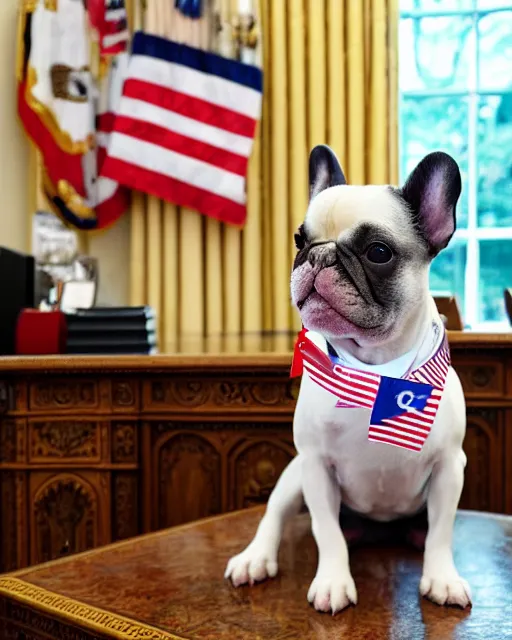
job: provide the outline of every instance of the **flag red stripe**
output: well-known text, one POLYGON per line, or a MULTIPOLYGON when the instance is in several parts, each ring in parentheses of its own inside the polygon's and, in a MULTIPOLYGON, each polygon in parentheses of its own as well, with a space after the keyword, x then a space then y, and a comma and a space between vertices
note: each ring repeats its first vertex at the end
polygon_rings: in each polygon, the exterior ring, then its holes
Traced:
POLYGON ((328 391, 343 400, 351 401, 352 402, 356 400, 358 402, 358 406, 369 408, 373 407, 374 399, 366 398, 355 393, 351 393, 350 390, 344 389, 337 384, 336 381, 329 377, 325 376, 314 370, 311 370, 306 363, 306 370, 313 381, 314 381, 328 391))
POLYGON ((305 350, 301 351, 303 359, 320 370, 326 375, 332 376, 332 368, 330 365, 330 360, 326 354, 325 354, 319 349, 317 353, 313 353, 305 350))
POLYGON ((415 447, 411 445, 406 442, 399 442, 392 440, 388 438, 382 437, 375 434, 369 433, 369 440, 379 442, 385 444, 392 445, 398 447, 407 449, 413 451, 420 451, 422 447, 419 442, 415 447))
POLYGON ((348 384, 337 376, 334 376, 320 367, 312 366, 307 358, 304 359, 306 368, 310 374, 318 377, 322 376, 323 380, 338 390, 340 394, 351 394, 352 399, 356 398, 366 406, 373 406, 377 392, 376 388, 373 393, 369 392, 367 388, 363 388, 363 392, 357 385, 352 385, 348 384))
POLYGON ((359 395, 366 400, 374 401, 376 397, 378 389, 378 384, 373 388, 351 382, 347 378, 343 378, 338 375, 332 375, 332 372, 321 366, 318 366, 317 363, 305 357, 304 360, 309 367, 315 367, 315 373, 320 374, 331 384, 336 386, 343 390, 347 390, 355 394, 359 395))
POLYGON ((116 117, 115 113, 109 112, 103 112, 105 113, 98 114, 96 118, 97 131, 107 133, 111 133, 114 128, 114 124, 116 117))
POLYGON ((161 147, 204 162, 220 168, 245 178, 248 162, 247 158, 195 139, 180 134, 154 124, 118 115, 115 122, 115 132, 125 134, 137 139, 157 145, 161 147))
POLYGON ((420 416, 416 414, 404 414, 391 418, 387 418, 387 420, 393 420, 395 423, 398 422, 406 424, 420 428, 425 428, 430 429, 435 419, 435 415, 430 415, 424 414, 420 416))
POLYGON ((377 426, 371 425, 372 430, 377 428, 382 429, 382 426, 389 427, 387 429, 383 429, 386 433, 393 433, 389 429, 391 429, 395 432, 403 433, 408 434, 416 437, 420 441, 424 442, 429 434, 431 429, 422 429, 421 431, 417 431, 406 426, 400 426, 400 427, 386 423, 388 422, 384 420, 385 425, 377 426))
POLYGON ((369 434, 378 436, 384 438, 392 436, 397 437, 409 443, 419 446, 424 442, 426 438, 422 438, 420 443, 416 437, 411 437, 405 432, 401 430, 397 430, 392 433, 371 425, 369 430, 369 434))
POLYGON ((123 90, 123 96, 143 101, 215 127, 252 139, 255 133, 256 120, 225 108, 162 86, 132 78, 126 80, 123 90))
POLYGON ((221 221, 236 225, 242 225, 246 218, 246 207, 223 197, 163 175, 131 164, 116 158, 107 157, 103 166, 102 175, 117 181, 133 189, 137 189, 171 202, 197 210, 221 221))

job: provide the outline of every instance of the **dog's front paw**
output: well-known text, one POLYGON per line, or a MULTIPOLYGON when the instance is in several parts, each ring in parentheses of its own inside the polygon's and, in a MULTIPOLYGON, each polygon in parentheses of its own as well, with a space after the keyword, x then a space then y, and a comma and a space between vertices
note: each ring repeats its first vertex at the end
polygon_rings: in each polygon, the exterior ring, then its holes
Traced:
POLYGON ((249 583, 252 585, 256 582, 275 577, 278 571, 277 556, 277 550, 267 546, 251 543, 244 551, 229 560, 224 576, 227 579, 231 579, 232 583, 236 587, 249 583))
POLYGON ((347 607, 351 604, 357 604, 357 593, 354 581, 348 568, 337 570, 331 569, 327 571, 318 571, 316 576, 311 585, 307 595, 308 600, 318 611, 327 612, 331 611, 333 615, 347 607))
POLYGON ((447 575, 442 574, 436 575, 432 575, 424 574, 421 579, 419 588, 421 595, 426 597, 436 604, 443 605, 455 605, 464 608, 471 605, 471 592, 468 583, 456 573, 450 573, 447 575))

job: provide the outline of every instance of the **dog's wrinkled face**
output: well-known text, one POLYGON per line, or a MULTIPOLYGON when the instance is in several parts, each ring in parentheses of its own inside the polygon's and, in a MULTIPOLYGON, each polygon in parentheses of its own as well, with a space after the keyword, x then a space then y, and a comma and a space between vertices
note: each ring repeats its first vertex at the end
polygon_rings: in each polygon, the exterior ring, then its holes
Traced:
POLYGON ((347 186, 337 159, 328 147, 320 146, 313 150, 310 157, 310 202, 305 221, 296 234, 297 253, 291 279, 292 300, 298 309, 305 327, 318 332, 328 339, 349 338, 364 346, 383 343, 399 332, 428 293, 428 269, 432 258, 447 245, 455 230, 455 206, 461 190, 460 172, 455 161, 444 153, 431 153, 415 169, 401 190, 386 186, 347 186))

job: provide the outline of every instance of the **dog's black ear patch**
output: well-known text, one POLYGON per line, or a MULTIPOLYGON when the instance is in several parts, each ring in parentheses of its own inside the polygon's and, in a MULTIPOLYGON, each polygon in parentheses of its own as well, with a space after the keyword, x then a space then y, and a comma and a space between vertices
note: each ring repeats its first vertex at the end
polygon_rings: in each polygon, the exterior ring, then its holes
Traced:
POLYGON ((433 256, 447 246, 456 229, 456 204, 461 192, 461 178, 459 168, 455 160, 445 152, 433 152, 425 157, 412 172, 400 192, 402 197, 410 207, 415 224, 428 244, 430 254, 433 256))
POLYGON ((310 200, 319 193, 329 187, 346 184, 346 180, 341 167, 335 154, 327 145, 318 145, 311 151, 309 159, 309 176, 310 200))

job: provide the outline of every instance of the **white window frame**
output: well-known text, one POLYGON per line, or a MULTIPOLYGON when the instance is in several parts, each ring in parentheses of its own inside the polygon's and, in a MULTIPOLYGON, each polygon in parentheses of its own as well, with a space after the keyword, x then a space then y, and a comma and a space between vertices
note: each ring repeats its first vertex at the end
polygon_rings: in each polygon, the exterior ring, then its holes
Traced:
MULTIPOLYGON (((467 90, 400 90, 400 104, 403 98, 448 97, 460 96, 468 100, 468 182, 465 186, 468 196, 467 227, 456 231, 454 238, 466 241, 465 296, 463 315, 465 324, 475 330, 497 330, 510 329, 508 322, 478 322, 478 313, 480 280, 479 275, 480 267, 479 244, 480 240, 495 240, 512 239, 512 227, 479 228, 477 215, 478 161, 476 148, 479 98, 487 95, 498 96, 508 94, 511 90, 478 90, 479 80, 478 21, 484 16, 505 11, 512 11, 512 5, 493 8, 477 8, 477 1, 473 0, 473 8, 457 10, 436 10, 400 11, 400 21, 413 18, 450 17, 471 18, 472 26, 467 45, 469 49, 470 66, 467 90)), ((400 149, 403 149, 403 140, 400 138, 400 149)))

